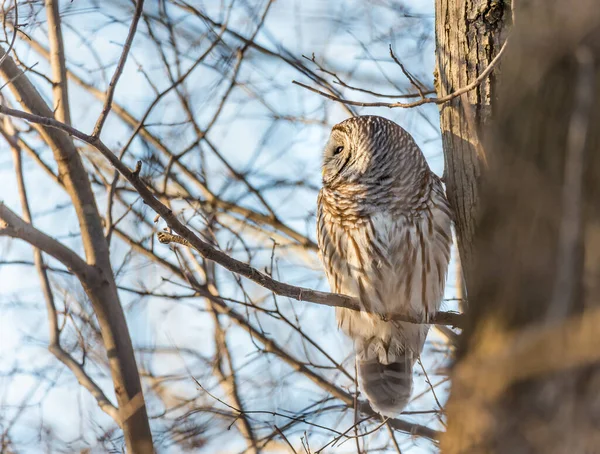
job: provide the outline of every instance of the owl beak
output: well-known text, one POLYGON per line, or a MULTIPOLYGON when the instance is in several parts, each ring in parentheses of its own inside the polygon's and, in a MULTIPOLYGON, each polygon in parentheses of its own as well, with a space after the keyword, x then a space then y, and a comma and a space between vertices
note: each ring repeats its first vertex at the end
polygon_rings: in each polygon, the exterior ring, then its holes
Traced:
POLYGON ((324 165, 322 168, 322 182, 323 186, 328 186, 331 181, 331 175, 327 176, 326 175, 326 169, 324 165))

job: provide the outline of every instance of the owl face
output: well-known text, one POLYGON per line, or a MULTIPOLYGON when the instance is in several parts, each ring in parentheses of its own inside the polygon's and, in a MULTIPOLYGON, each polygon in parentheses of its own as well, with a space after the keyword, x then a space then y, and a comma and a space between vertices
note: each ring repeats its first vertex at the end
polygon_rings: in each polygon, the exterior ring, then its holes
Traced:
POLYGON ((341 185, 358 184, 362 187, 377 186, 389 186, 407 178, 411 174, 427 167, 420 151, 409 134, 397 124, 385 118, 376 116, 360 116, 348 119, 334 126, 329 139, 325 147, 323 159, 323 186, 327 188, 335 188, 341 185))
POLYGON ((382 117, 368 116, 361 116, 348 119, 334 126, 329 139, 325 147, 323 161, 323 186, 332 187, 342 183, 350 183, 357 182, 366 183, 375 169, 374 161, 383 153, 382 146, 387 145, 382 140, 396 124, 382 117))
POLYGON ((356 158, 356 147, 352 143, 348 134, 337 126, 335 126, 325 147, 323 161, 323 184, 326 186, 333 184, 336 180, 340 182, 349 177, 353 171, 352 166, 353 162, 356 158))

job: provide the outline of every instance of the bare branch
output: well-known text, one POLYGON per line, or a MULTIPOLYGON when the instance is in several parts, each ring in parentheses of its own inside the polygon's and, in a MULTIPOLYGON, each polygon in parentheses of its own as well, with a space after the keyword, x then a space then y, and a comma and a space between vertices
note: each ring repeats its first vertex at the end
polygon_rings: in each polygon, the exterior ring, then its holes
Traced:
POLYGON ((66 72, 65 52, 62 34, 59 6, 58 0, 45 0, 47 14, 50 51, 50 61, 52 69, 54 108, 56 118, 66 124, 71 124, 69 99, 68 94, 68 82, 66 72))
MULTIPOLYGON (((230 257, 213 248, 205 242, 206 246, 212 249, 208 254, 205 247, 199 251, 193 242, 184 237, 171 234, 167 232, 158 232, 157 236, 160 242, 167 244, 172 242, 196 249, 203 257, 213 260, 230 271, 248 278, 278 295, 292 298, 299 301, 311 302, 332 307, 341 307, 359 311, 364 310, 356 298, 342 294, 328 293, 301 287, 297 287, 277 281, 246 264, 230 257), (220 259, 210 258, 214 255, 220 259)), ((418 324, 432 324, 449 325, 460 328, 460 314, 440 311, 431 320, 420 320, 410 317, 405 314, 385 314, 382 318, 389 320, 400 321, 418 324)))
MULTIPOLYGON (((36 123, 38 132, 53 151, 61 177, 75 209, 80 228, 83 245, 87 260, 97 275, 82 279, 86 292, 92 303, 101 328, 104 346, 110 357, 109 365, 121 413, 130 407, 129 403, 135 399, 137 412, 129 418, 121 417, 123 430, 128 448, 133 451, 138 450, 142 451, 152 449, 152 437, 145 407, 137 405, 142 390, 130 335, 118 294, 111 265, 109 249, 103 233, 102 223, 88 176, 72 139, 46 122, 54 122, 72 128, 52 118, 53 114, 37 90, 16 66, 11 58, 7 57, 0 68, 0 72, 5 79, 13 81, 10 86, 12 92, 24 108, 37 114, 22 113, 45 121, 36 123)), ((5 219, 10 225, 10 220, 18 222, 14 214, 3 210, 9 219, 5 219)), ((5 230, 6 234, 18 234, 12 226, 5 230)), ((4 50, 0 47, 0 55, 5 56, 4 50)), ((29 227, 29 231, 32 235, 35 229, 29 227)), ((62 249, 56 252, 66 254, 62 249)), ((36 244, 41 250, 43 245, 36 244)), ((28 228, 22 223, 21 228, 28 228)))
MULTIPOLYGON (((72 356, 63 349, 60 343, 60 330, 58 324, 58 317, 53 294, 45 263, 40 248, 33 246, 34 256, 34 264, 39 277, 48 313, 49 331, 49 342, 48 349, 59 361, 69 368, 78 381, 96 400, 100 409, 110 416, 117 424, 121 424, 118 410, 95 382, 85 371, 82 365, 77 362, 72 356)), ((28 201, 22 166, 21 151, 14 136, 14 131, 8 117, 5 117, 5 127, 1 131, 5 138, 11 137, 11 148, 15 164, 15 168, 24 221, 31 225, 32 219, 28 201)), ((31 242, 31 236, 23 232, 24 239, 31 242)), ((90 268, 87 264, 81 264, 82 267, 90 268)))
POLYGON ((87 281, 93 276, 97 276, 96 271, 74 252, 53 238, 36 229, 17 215, 0 200, 0 220, 4 221, 4 225, 0 229, 0 236, 7 236, 20 239, 25 241, 55 258, 59 261, 75 274, 87 281))
POLYGON ((144 0, 136 0, 136 5, 133 18, 129 30, 128 35, 125 41, 121 55, 105 96, 105 100, 103 108, 94 128, 92 136, 99 137, 103 126, 111 109, 114 93, 116 89, 117 83, 122 73, 134 38, 136 33, 138 23, 142 13, 144 0))
MULTIPOLYGON (((13 49, 16 39, 18 32, 18 16, 19 18, 18 11, 18 0, 15 0, 14 3, 15 18, 14 20, 15 26, 13 29, 13 35, 9 44, 9 46, 6 52, 0 59, 0 65, 1 67, 7 57, 13 49)), ((2 17, 3 26, 7 26, 7 20, 6 22, 7 15, 3 12, 2 17)))
POLYGON ((586 46, 582 46, 575 52, 578 65, 578 75, 575 88, 575 104, 568 128, 567 146, 561 204, 562 212, 558 243, 557 269, 552 298, 552 302, 548 309, 546 316, 547 320, 556 320, 563 319, 572 309, 571 303, 576 292, 578 267, 577 262, 582 245, 582 225, 583 205, 582 200, 583 178, 585 166, 585 151, 589 125, 593 107, 596 74, 594 66, 594 56, 591 50, 586 46))
MULTIPOLYGON (((306 236, 293 229, 278 219, 222 199, 209 190, 205 183, 179 159, 173 159, 174 153, 155 135, 143 126, 143 122, 135 118, 131 113, 118 103, 113 102, 112 108, 116 115, 131 127, 139 128, 139 135, 159 151, 181 171, 199 190, 207 201, 196 201, 198 203, 232 212, 238 214, 242 217, 258 224, 271 226, 296 241, 302 246, 313 251, 317 251, 317 245, 306 236)), ((105 94, 79 77, 71 71, 67 70, 68 77, 86 90, 99 100, 105 100, 105 94)), ((31 37, 29 44, 39 54, 48 59, 49 51, 31 37)), ((199 61, 207 54, 204 52, 199 61)))
POLYGON ((456 367, 454 379, 463 386, 469 386, 469 396, 478 401, 477 405, 486 405, 496 398, 511 385, 518 382, 595 363, 600 359, 600 349, 597 348, 600 338, 598 327, 600 323, 600 309, 592 308, 580 314, 556 323, 541 324, 525 329, 510 331, 501 331, 491 328, 467 357, 456 367))
POLYGON ((468 92, 474 89, 488 77, 500 59, 505 50, 508 39, 496 56, 479 76, 471 83, 443 97, 425 97, 415 101, 406 103, 402 102, 389 103, 383 102, 361 102, 342 99, 341 97, 324 92, 297 81, 295 79, 292 83, 307 89, 324 97, 343 104, 348 105, 364 107, 411 108, 427 104, 443 104, 468 92))

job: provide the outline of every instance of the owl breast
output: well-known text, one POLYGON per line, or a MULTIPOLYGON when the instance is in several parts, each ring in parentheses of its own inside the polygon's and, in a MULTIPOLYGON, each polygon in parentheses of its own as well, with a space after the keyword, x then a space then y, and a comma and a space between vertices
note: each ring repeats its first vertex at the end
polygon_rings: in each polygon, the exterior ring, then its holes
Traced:
POLYGON ((365 313, 341 308, 335 309, 339 324, 346 334, 353 338, 372 339, 379 341, 383 363, 393 360, 389 356, 407 348, 419 354, 427 333, 427 325, 385 321, 384 318, 393 313, 402 313, 425 321, 439 309, 443 296, 451 243, 451 217, 443 192, 433 190, 427 200, 414 210, 379 211, 359 220, 351 226, 341 224, 327 210, 326 204, 320 203, 318 236, 320 248, 332 291, 357 297, 365 313))

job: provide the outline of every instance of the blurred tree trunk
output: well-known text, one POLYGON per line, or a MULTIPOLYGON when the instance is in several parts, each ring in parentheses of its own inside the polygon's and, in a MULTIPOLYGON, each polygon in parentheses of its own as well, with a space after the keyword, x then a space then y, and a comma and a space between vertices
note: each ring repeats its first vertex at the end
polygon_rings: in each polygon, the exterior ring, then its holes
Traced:
MULTIPOLYGON (((517 4, 516 23, 502 66, 493 121, 486 134, 489 168, 481 186, 481 218, 473 240, 470 229, 462 252, 472 247, 468 320, 453 377, 453 388, 447 408, 448 430, 442 444, 443 453, 591 453, 600 451, 600 371, 597 328, 589 323, 597 319, 600 297, 600 135, 598 106, 600 102, 600 11, 595 0, 581 0, 575 3, 558 0, 531 0, 517 4)), ((452 148, 455 136, 444 136, 450 175, 457 164, 470 169, 472 156, 452 148)), ((470 193, 458 184, 452 195, 456 208, 457 193, 467 194, 464 206, 470 204, 470 193)), ((464 226, 464 211, 457 212, 458 231, 464 226)))
MULTIPOLYGON (((445 180, 448 197, 454 211, 459 250, 467 290, 471 283, 471 259, 473 252, 473 238, 479 203, 479 189, 481 172, 485 162, 479 131, 490 119, 495 91, 496 70, 475 89, 466 94, 440 106, 440 121, 445 161, 445 180)), ((474 81, 488 66, 500 50, 506 38, 512 22, 510 4, 499 0, 436 0, 436 54, 437 58, 436 85, 439 97, 444 96, 474 81)))

